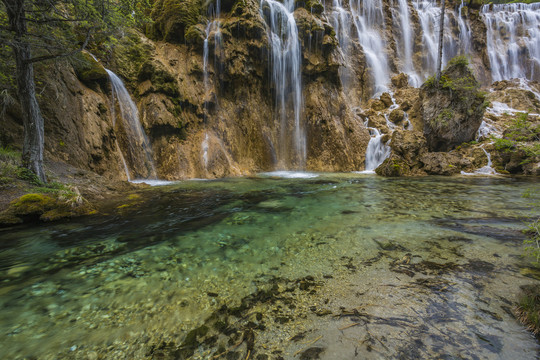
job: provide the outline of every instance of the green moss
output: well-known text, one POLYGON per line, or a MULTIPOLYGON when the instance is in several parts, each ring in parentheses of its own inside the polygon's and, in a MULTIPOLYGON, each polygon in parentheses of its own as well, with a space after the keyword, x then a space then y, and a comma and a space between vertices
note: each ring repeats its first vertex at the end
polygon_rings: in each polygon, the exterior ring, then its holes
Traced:
POLYGON ((141 67, 138 76, 138 80, 141 81, 150 80, 153 87, 153 91, 158 93, 162 93, 170 97, 171 101, 176 100, 179 95, 179 91, 178 89, 176 80, 174 76, 166 70, 159 64, 152 61, 146 61, 141 67))
POLYGON ((79 80, 86 84, 94 82, 100 82, 104 83, 108 80, 108 76, 103 66, 98 62, 89 54, 85 52, 81 52, 71 57, 71 63, 79 80))
POLYGON ((186 29, 198 23, 203 12, 201 0, 158 0, 154 5, 151 16, 154 23, 147 35, 163 41, 180 43, 184 41, 186 29))
POLYGON ((444 109, 433 119, 431 119, 432 125, 434 127, 443 127, 447 125, 449 121, 451 121, 454 115, 453 111, 449 109, 444 109))
POLYGON ((185 33, 185 39, 188 44, 193 45, 201 46, 205 43, 204 42, 206 36, 204 27, 200 24, 196 24, 198 25, 191 25, 187 30, 185 33))
POLYGON ((142 42, 140 36, 137 32, 132 31, 125 33, 127 34, 120 39, 111 39, 110 44, 110 50, 113 54, 112 67, 119 76, 125 80, 128 87, 135 89, 141 67, 151 56, 153 49, 150 44, 142 42))
POLYGON ((41 194, 34 193, 28 194, 22 196, 18 199, 11 202, 10 205, 11 212, 16 215, 42 214, 47 211, 50 210, 56 206, 56 200, 52 198, 47 195, 41 194))

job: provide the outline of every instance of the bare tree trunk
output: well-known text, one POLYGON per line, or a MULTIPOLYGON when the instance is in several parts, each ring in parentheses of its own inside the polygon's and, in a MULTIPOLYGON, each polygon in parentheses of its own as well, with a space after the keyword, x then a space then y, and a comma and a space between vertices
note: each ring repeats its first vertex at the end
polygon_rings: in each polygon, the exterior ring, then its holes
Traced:
POLYGON ((30 45, 25 41, 24 36, 27 35, 26 13, 24 8, 25 0, 2 0, 6 7, 9 19, 10 29, 14 32, 15 36, 12 46, 16 62, 16 75, 18 96, 23 113, 24 135, 23 152, 22 156, 23 166, 35 173, 39 180, 45 183, 47 182, 43 166, 44 132, 44 121, 36 97, 33 65, 30 61, 31 57, 30 45))
POLYGON ((436 76, 436 82, 438 86, 438 84, 440 80, 442 71, 442 56, 443 52, 444 32, 445 4, 445 0, 442 0, 441 7, 440 23, 439 34, 438 57, 437 61, 436 76))

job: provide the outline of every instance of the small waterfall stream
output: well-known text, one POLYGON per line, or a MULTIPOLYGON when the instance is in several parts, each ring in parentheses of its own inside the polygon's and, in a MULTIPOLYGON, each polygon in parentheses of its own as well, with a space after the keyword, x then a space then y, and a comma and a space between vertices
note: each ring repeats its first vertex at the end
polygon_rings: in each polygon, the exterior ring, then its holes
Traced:
MULTIPOLYGON (((378 129, 374 128, 368 128, 370 132, 371 138, 368 144, 366 151, 365 169, 364 173, 374 173, 376 168, 383 163, 383 162, 390 154, 391 150, 389 146, 383 143, 382 139, 384 135, 380 133, 378 129)), ((367 121, 366 124, 367 127, 367 121)))
MULTIPOLYGON (((121 79, 111 70, 105 69, 110 79, 112 92, 112 107, 114 107, 116 102, 120 111, 120 117, 123 121, 121 125, 126 135, 125 148, 125 155, 120 151, 121 157, 129 180, 131 180, 127 163, 125 159, 126 155, 131 166, 131 171, 135 178, 157 178, 156 170, 153 162, 151 146, 139 120, 138 110, 129 93, 125 87, 121 79)), ((116 126, 116 112, 113 110, 113 126, 116 126)), ((117 142, 118 149, 121 148, 117 142)))
POLYGON ((491 66, 491 73, 494 81, 515 78, 526 78, 530 80, 540 80, 540 3, 526 4, 517 3, 513 4, 483 5, 482 14, 487 30, 487 49, 491 66))
MULTIPOLYGON (((205 127, 204 138, 201 144, 201 149, 204 167, 204 171, 208 172, 209 133, 206 127, 208 126, 209 100, 210 83, 209 82, 209 40, 211 33, 214 38, 214 71, 219 70, 217 55, 222 48, 222 41, 220 25, 221 1, 217 0, 215 4, 211 3, 208 9, 208 15, 212 20, 208 22, 205 31, 206 36, 203 45, 203 74, 204 96, 204 107, 203 122, 205 127)), ((217 98, 215 100, 217 104, 217 98)))
POLYGON ((301 51, 297 25, 293 15, 295 4, 294 0, 286 0, 282 3, 275 0, 262 0, 260 4, 260 10, 268 25, 268 37, 271 49, 270 54, 271 76, 275 99, 275 107, 278 113, 280 136, 280 144, 278 148, 278 167, 289 169, 293 168, 302 169, 306 161, 306 138, 304 128, 301 122, 303 105, 301 73, 301 51))

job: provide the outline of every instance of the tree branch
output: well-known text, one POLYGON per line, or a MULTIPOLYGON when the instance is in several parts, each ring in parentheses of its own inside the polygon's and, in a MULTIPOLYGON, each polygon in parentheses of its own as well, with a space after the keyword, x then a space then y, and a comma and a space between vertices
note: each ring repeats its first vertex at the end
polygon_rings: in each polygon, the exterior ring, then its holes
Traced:
POLYGON ((25 63, 30 64, 42 61, 58 58, 71 56, 79 52, 84 50, 88 44, 93 28, 89 28, 87 35, 84 42, 80 48, 66 53, 47 55, 31 58, 25 61, 25 63))

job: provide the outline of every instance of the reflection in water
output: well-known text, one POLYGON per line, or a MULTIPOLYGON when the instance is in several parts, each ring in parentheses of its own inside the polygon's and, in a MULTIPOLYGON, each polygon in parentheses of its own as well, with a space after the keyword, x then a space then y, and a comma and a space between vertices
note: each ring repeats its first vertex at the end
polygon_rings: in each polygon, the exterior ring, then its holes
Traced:
POLYGON ((318 339, 313 349, 322 359, 367 358, 432 358, 445 354, 460 354, 467 358, 537 358, 537 343, 508 313, 520 285, 535 281, 518 274, 522 218, 531 214, 526 200, 519 197, 525 188, 538 188, 538 182, 512 179, 455 178, 389 179, 351 174, 320 174, 312 178, 281 178, 266 175, 255 178, 197 182, 189 181, 148 189, 113 216, 63 224, 1 230, 0 275, 0 333, 2 358, 32 357, 43 358, 141 358, 185 356, 208 359, 224 350, 252 356, 274 353, 287 359, 306 351, 308 341, 318 339), (210 330, 190 336, 186 334, 206 322, 210 330), (197 346, 187 344, 193 337, 197 346))

